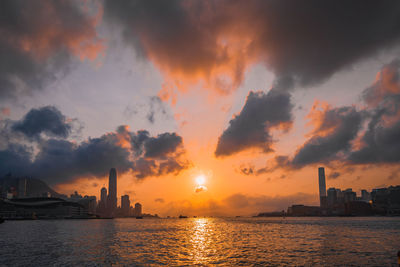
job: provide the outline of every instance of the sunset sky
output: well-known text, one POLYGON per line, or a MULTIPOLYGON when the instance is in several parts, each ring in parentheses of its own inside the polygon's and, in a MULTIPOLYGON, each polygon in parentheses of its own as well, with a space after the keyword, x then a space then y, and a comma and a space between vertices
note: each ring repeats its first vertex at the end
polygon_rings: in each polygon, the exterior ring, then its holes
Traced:
POLYGON ((7 0, 0 3, 0 177, 7 174, 32 176, 43 180, 60 193, 99 196, 101 187, 108 186, 108 173, 111 166, 118 170, 118 197, 129 193, 131 201, 142 203, 144 212, 164 215, 247 215, 259 212, 281 210, 293 203, 318 205, 317 167, 324 166, 327 176, 327 187, 351 188, 355 191, 400 184, 400 1, 266 1, 262 0, 230 1, 32 1, 7 0))

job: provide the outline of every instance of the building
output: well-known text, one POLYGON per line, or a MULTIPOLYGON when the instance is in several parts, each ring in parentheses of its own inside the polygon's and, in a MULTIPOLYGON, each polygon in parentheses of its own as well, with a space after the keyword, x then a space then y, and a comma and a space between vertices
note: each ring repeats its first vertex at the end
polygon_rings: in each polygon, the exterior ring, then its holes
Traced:
POLYGON ((78 201, 78 203, 82 205, 87 213, 92 215, 96 214, 97 203, 96 196, 89 196, 85 195, 83 198, 78 201))
POLYGON ((320 206, 321 207, 326 207, 327 202, 326 198, 327 198, 326 190, 325 175, 324 167, 320 167, 318 168, 319 186, 320 206))
POLYGON ((343 191, 344 203, 346 203, 350 202, 355 201, 357 200, 356 193, 355 191, 354 193, 350 187, 349 189, 347 189, 343 191))
POLYGON ((100 199, 97 206, 96 213, 97 214, 102 216, 106 216, 107 208, 106 210, 107 200, 107 189, 104 187, 102 187, 101 190, 100 199))
POLYGON ((107 190, 104 186, 102 189, 101 187, 101 197, 100 201, 104 203, 105 206, 107 199, 107 190))
POLYGON ((370 201, 371 199, 371 195, 367 190, 363 189, 362 191, 361 189, 361 200, 366 201, 370 201))
POLYGON ((288 208, 287 213, 288 216, 318 216, 321 214, 321 210, 320 207, 313 206, 297 205, 292 205, 292 206, 288 208))
POLYGON ((327 191, 327 205, 328 207, 332 207, 338 203, 337 192, 336 188, 329 188, 327 191))
POLYGON ((58 198, 38 197, 32 198, 23 198, 7 200, 9 199, 0 200, 0 216, 6 219, 30 219, 34 218, 41 219, 51 219, 74 218, 89 218, 90 216, 85 208, 79 203, 58 198))
POLYGON ((136 203, 135 205, 134 212, 133 216, 138 217, 138 216, 142 216, 142 205, 140 203, 136 203))
POLYGON ((112 217, 115 216, 117 207, 117 173, 115 168, 111 168, 109 175, 109 183, 107 205, 106 205, 108 213, 108 215, 112 217))
POLYGON ((130 204, 129 195, 125 195, 121 196, 121 215, 125 217, 129 216, 130 206, 130 204))

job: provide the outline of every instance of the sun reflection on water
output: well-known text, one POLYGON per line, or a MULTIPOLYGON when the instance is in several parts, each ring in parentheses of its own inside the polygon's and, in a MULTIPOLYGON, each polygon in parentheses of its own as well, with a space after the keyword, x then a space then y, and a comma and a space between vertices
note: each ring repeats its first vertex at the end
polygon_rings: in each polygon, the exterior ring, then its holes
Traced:
POLYGON ((203 263, 207 260, 209 252, 211 240, 212 228, 212 224, 210 219, 204 218, 198 218, 193 220, 193 228, 190 241, 192 245, 192 250, 191 255, 192 253, 194 263, 198 264, 203 263))

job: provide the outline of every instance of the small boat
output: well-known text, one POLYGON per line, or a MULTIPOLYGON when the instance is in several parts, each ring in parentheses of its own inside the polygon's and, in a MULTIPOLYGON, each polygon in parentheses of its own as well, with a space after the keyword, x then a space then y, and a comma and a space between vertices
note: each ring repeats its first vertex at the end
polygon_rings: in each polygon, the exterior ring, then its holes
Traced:
POLYGON ((4 220, 1 216, 0 218, 0 224, 5 222, 5 218, 4 220))
POLYGON ((143 217, 141 216, 137 216, 136 219, 143 219, 143 217))
POLYGON ((180 219, 185 218, 189 218, 187 216, 181 215, 179 217, 180 219))

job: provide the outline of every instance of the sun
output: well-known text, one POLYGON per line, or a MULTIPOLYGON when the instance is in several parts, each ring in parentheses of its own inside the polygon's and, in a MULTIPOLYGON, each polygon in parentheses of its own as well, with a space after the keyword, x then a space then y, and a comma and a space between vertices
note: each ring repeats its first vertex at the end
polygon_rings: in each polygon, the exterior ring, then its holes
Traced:
POLYGON ((204 185, 204 184, 206 180, 205 176, 204 175, 200 175, 196 177, 195 180, 198 186, 200 186, 204 185))

